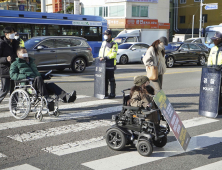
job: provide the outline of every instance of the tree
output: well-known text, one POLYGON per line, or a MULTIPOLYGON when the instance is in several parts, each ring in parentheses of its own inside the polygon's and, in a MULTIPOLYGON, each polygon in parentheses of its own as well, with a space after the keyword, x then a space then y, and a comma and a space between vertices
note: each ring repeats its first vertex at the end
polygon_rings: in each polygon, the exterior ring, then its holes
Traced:
POLYGON ((74 4, 70 4, 67 8, 66 6, 66 13, 72 14, 74 9, 74 4))

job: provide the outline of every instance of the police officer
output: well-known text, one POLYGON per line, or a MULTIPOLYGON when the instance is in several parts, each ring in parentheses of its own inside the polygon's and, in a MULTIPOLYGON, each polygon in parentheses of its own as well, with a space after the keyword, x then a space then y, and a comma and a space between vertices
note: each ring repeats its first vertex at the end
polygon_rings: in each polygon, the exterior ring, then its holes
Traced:
POLYGON ((15 32, 15 38, 19 43, 20 48, 21 47, 25 47, 24 42, 19 36, 19 33, 17 32, 15 32))
POLYGON ((116 68, 116 58, 118 47, 117 43, 115 43, 112 39, 112 34, 111 30, 106 30, 104 33, 104 40, 100 49, 99 54, 100 61, 105 60, 106 60, 106 68, 105 85, 105 97, 114 98, 115 98, 115 91, 116 85, 114 75, 114 71, 116 68), (111 92, 109 96, 108 94, 108 84, 110 81, 110 90, 111 92))
POLYGON ((211 39, 215 45, 215 46, 211 48, 210 54, 208 58, 208 64, 206 65, 210 66, 214 66, 218 68, 219 70, 220 68, 220 67, 222 64, 222 33, 218 31, 217 31, 214 36, 214 37, 211 38, 211 39))

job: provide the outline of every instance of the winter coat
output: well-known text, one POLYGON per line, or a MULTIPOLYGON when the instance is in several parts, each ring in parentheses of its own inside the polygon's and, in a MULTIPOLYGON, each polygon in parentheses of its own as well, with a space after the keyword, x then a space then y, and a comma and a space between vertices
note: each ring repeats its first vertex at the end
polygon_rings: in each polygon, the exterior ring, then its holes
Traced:
POLYGON ((152 97, 146 94, 142 95, 141 92, 138 91, 134 91, 134 92, 131 98, 130 102, 131 106, 137 107, 141 107, 146 108, 149 103, 152 102, 152 97))
POLYGON ((154 47, 152 46, 150 46, 147 51, 145 56, 143 58, 143 62, 145 66, 158 66, 158 73, 159 75, 163 75, 166 71, 165 57, 162 55, 161 50, 163 49, 159 49, 158 51, 158 55, 155 54, 154 47))
POLYGON ((34 62, 35 59, 34 59, 30 57, 29 58, 29 62, 28 64, 25 60, 18 58, 16 58, 16 62, 15 60, 11 65, 10 70, 10 78, 13 80, 17 80, 26 79, 27 77, 32 78, 34 78, 38 76, 41 76, 41 74, 39 73, 37 68, 34 62))
POLYGON ((4 77, 9 78, 9 75, 10 65, 13 61, 14 62, 17 57, 17 49, 19 48, 19 44, 17 40, 13 39, 12 42, 12 43, 8 40, 4 37, 6 36, 2 36, 1 38, 0 36, 0 77, 4 77), (12 59, 11 63, 7 61, 7 57, 10 56, 11 56, 12 59))

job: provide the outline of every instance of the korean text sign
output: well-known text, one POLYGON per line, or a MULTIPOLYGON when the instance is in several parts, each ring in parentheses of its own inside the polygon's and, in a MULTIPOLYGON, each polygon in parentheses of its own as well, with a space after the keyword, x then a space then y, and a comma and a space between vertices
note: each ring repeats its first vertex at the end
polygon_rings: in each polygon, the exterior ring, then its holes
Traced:
POLYGON ((162 113, 167 122, 171 128, 176 138, 184 150, 186 150, 190 141, 190 137, 191 138, 183 124, 178 115, 175 111, 173 107, 166 96, 162 90, 155 95, 154 100, 156 104, 162 113))

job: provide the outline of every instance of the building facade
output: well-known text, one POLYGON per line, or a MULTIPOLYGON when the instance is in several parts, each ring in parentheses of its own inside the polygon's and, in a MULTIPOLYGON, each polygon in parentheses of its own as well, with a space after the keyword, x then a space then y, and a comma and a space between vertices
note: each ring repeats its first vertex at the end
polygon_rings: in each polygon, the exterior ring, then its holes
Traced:
MULTIPOLYGON (((178 16, 176 25, 178 30, 176 31, 175 32, 175 33, 180 34, 191 34, 192 32, 192 23, 193 15, 195 15, 194 20, 194 32, 195 34, 199 34, 200 14, 200 0, 176 0, 178 4, 178 16)), ((205 6, 202 7, 202 31, 204 35, 204 28, 211 25, 220 25, 218 24, 222 23, 222 15, 221 11, 222 5, 222 1, 220 0, 203 0, 203 3, 206 4, 214 3, 218 3, 218 9, 216 10, 205 10, 205 6)))

